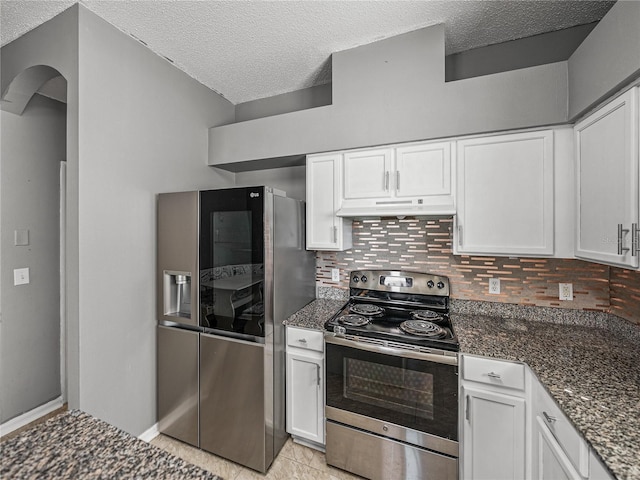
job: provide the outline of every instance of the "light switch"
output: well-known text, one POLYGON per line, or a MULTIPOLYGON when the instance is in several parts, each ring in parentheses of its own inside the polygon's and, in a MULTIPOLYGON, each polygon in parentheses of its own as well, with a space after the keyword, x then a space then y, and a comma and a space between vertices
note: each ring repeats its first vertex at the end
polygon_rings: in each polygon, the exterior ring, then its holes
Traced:
POLYGON ((17 230, 14 230, 14 245, 17 246, 28 246, 29 244, 29 230, 27 229, 21 229, 17 230))
POLYGON ((29 276, 29 268, 22 268, 18 269, 14 269, 14 285, 19 285, 28 284, 30 283, 29 276))

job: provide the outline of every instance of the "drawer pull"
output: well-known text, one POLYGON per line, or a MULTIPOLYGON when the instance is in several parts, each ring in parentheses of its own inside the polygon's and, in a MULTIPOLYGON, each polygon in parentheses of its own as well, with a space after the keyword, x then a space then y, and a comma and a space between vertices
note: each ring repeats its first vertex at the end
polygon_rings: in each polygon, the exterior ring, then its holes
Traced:
POLYGON ((543 411, 542 413, 546 421, 550 424, 554 424, 557 420, 558 419, 554 416, 550 415, 543 411))
POLYGON ((306 345, 307 344, 307 340, 305 338, 301 338, 297 340, 299 341, 299 342, 306 345))
POLYGON ((493 379, 501 379, 501 375, 496 373, 492 371, 492 372, 487 373, 487 376, 493 379))

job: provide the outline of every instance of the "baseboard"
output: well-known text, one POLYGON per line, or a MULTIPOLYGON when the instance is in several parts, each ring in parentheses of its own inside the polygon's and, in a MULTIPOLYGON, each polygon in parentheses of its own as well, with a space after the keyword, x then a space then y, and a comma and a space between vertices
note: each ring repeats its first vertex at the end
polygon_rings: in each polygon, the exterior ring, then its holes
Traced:
POLYGON ((43 405, 37 407, 16 417, 15 417, 0 425, 0 437, 8 434, 31 423, 48 414, 62 407, 64 403, 61 396, 43 405))
POLYGON ((138 438, 144 441, 149 442, 159 435, 158 425, 157 423, 153 425, 147 430, 138 436, 138 438))

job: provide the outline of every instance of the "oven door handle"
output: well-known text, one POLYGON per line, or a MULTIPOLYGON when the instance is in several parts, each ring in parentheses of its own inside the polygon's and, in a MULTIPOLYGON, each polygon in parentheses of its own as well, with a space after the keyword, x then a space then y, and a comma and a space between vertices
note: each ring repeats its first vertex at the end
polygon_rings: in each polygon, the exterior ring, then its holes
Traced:
POLYGON ((325 342, 328 343, 371 352, 390 355, 419 360, 431 361, 431 362, 450 365, 458 365, 458 361, 457 354, 449 355, 434 353, 430 353, 414 350, 392 347, 375 343, 369 343, 365 340, 352 340, 336 336, 331 333, 325 333, 325 342))

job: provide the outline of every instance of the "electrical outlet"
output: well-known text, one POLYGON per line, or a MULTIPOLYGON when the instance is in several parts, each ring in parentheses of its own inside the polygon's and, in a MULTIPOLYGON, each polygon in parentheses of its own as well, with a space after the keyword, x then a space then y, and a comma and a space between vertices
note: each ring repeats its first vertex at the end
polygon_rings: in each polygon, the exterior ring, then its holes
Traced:
POLYGON ((492 294, 500 294, 500 279, 498 278, 490 278, 489 281, 489 293, 492 294))
POLYGON ((340 270, 337 268, 332 268, 331 271, 331 277, 332 281, 337 282, 341 281, 340 280, 340 270))
POLYGON ((561 300, 572 301, 573 299, 573 287, 571 283, 560 283, 559 286, 559 299, 561 300))
POLYGON ((29 276, 29 268, 21 268, 19 269, 14 269, 14 284, 15 286, 19 285, 28 284, 30 283, 29 276))

